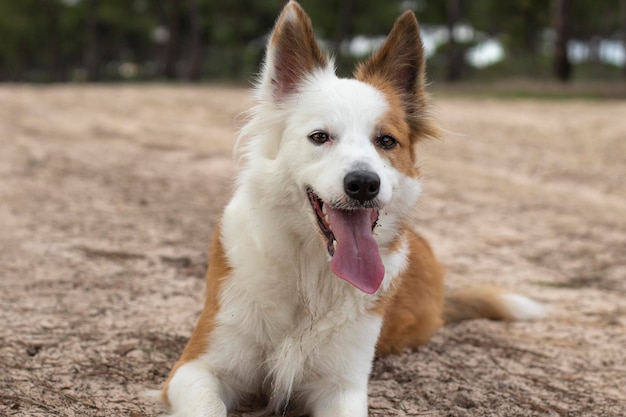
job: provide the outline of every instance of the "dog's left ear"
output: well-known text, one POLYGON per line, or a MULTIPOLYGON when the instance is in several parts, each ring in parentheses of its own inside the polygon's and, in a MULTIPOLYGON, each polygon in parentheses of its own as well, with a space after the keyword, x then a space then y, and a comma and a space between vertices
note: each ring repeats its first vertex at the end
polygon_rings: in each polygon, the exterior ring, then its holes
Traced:
POLYGON ((311 22, 306 13, 296 1, 290 1, 285 7, 278 18, 268 43, 262 77, 262 85, 271 91, 274 101, 281 102, 289 95, 297 91, 298 86, 304 78, 318 68, 324 68, 328 66, 328 59, 319 46, 315 38, 311 22))
POLYGON ((369 83, 379 88, 390 89, 401 98, 407 117, 407 121, 413 129, 421 129, 426 136, 437 136, 434 125, 425 122, 425 116, 427 105, 426 94, 424 90, 425 78, 425 64, 424 53, 417 20, 412 11, 405 11, 396 21, 391 31, 381 47, 367 60, 358 66, 354 75, 357 80, 369 83))

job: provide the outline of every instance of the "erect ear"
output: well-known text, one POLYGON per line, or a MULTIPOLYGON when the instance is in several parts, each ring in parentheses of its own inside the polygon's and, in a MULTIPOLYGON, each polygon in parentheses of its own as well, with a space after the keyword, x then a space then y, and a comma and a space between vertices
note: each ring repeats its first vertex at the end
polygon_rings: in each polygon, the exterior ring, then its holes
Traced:
POLYGON ((263 85, 271 90, 274 100, 280 102, 287 96, 295 92, 303 78, 318 68, 325 68, 328 64, 328 59, 319 46, 315 39, 310 19, 300 5, 295 1, 290 1, 285 7, 278 18, 268 43, 262 78, 263 85))
POLYGON ((414 93, 419 89, 423 88, 424 68, 424 56, 421 38, 416 17, 412 11, 406 11, 396 21, 391 31, 381 47, 365 62, 360 64, 357 69, 355 77, 364 81, 369 81, 374 78, 381 78, 390 83, 397 89, 406 93, 414 93))
MULTIPOLYGON (((417 20, 412 11, 406 11, 396 21, 391 31, 381 47, 367 60, 359 65, 355 72, 355 78, 383 89, 392 89, 392 92, 400 96, 407 116, 407 121, 413 128, 420 127, 426 130, 430 130, 424 124, 417 126, 422 122, 427 103, 424 87, 425 64, 424 53, 417 20)), ((425 131, 426 136, 435 132, 425 131)))

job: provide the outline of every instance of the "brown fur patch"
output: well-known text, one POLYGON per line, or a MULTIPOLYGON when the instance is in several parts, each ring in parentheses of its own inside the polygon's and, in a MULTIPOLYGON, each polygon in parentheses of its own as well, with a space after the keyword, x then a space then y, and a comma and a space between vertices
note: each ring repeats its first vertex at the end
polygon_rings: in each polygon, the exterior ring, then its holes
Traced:
POLYGON ((378 136, 387 135, 391 136, 399 143, 394 148, 390 149, 376 148, 382 158, 389 160, 393 167, 405 175, 411 177, 417 177, 419 172, 416 166, 416 159, 414 147, 414 142, 411 138, 412 136, 411 131, 405 119, 403 105, 398 96, 392 91, 383 91, 390 106, 390 107, 379 123, 377 130, 378 136))
POLYGON ((219 224, 214 231, 209 254, 209 265, 206 277, 207 281, 206 297, 203 310, 194 330, 178 361, 172 369, 162 389, 161 396, 164 403, 169 406, 169 401, 167 393, 170 381, 178 369, 184 364, 194 360, 207 351, 211 332, 213 331, 215 324, 215 319, 220 307, 219 297, 222 283, 231 275, 231 269, 223 249, 221 241, 221 229, 219 224))
POLYGON ((356 79, 369 84, 376 88, 384 94, 390 106, 390 110, 380 122, 381 134, 391 134, 401 145, 391 150, 381 150, 401 172, 413 177, 419 173, 414 169, 416 161, 414 144, 420 139, 427 137, 439 137, 439 129, 429 113, 428 97, 424 89, 425 65, 422 43, 416 18, 412 12, 406 11, 395 23, 389 35, 379 50, 374 53, 370 58, 358 66, 354 75, 356 79))
POLYGON ((388 302, 381 304, 381 311, 376 311, 383 314, 383 326, 377 346, 377 354, 382 355, 401 352, 403 348, 422 345, 428 342, 436 330, 443 325, 442 314, 444 298, 443 278, 444 270, 437 261, 428 243, 423 238, 410 231, 407 235, 410 251, 407 269, 401 274, 395 278, 398 282, 388 302))

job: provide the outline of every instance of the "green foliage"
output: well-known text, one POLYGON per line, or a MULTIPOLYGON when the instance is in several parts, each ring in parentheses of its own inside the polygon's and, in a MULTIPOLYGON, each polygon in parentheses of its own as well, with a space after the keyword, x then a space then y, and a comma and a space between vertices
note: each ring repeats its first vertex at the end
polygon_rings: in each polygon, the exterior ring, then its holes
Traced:
POLYGON ((401 11, 399 1, 366 1, 344 0, 301 0, 301 4, 308 12, 313 22, 317 36, 334 41, 344 33, 349 37, 358 34, 369 36, 382 35, 386 34, 401 11))
MULTIPOLYGON (((266 38, 285 0, 0 0, 0 80, 57 81, 88 79, 116 80, 130 77, 142 79, 187 78, 215 78, 246 79, 259 67, 266 38), (156 32, 170 36, 161 43, 156 42, 154 36, 156 32), (120 71, 124 64, 127 70, 136 67, 137 71, 120 71)), ((350 56, 345 46, 356 35, 381 36, 386 34, 399 14, 408 7, 415 11, 422 26, 466 24, 501 41, 507 52, 507 61, 485 71, 467 68, 457 71, 464 77, 513 74, 536 77, 549 75, 549 59, 541 47, 542 35, 551 24, 550 0, 300 0, 303 6, 311 16, 316 32, 331 52, 335 53, 342 73, 347 74, 358 57, 350 56)), ((568 23, 572 37, 587 41, 596 36, 608 37, 626 31, 626 0, 608 0, 597 2, 572 0, 572 8, 568 23)), ((461 58, 471 44, 480 38, 463 45, 441 46, 431 61, 431 73, 444 74, 453 66, 464 65, 461 58)), ((584 74, 595 74, 585 67, 584 74)))

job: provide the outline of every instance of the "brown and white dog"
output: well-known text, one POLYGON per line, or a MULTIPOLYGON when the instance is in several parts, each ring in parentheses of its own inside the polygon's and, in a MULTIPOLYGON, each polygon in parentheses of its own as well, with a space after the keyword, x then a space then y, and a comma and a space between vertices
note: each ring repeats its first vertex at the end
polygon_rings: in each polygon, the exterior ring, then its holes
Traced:
POLYGON ((268 44, 263 72, 255 93, 255 105, 240 137, 245 164, 238 179, 236 190, 214 234, 210 254, 205 305, 197 326, 162 390, 162 399, 178 417, 227 417, 227 411, 249 398, 265 396, 269 412, 307 414, 313 417, 367 417, 367 383, 374 357, 425 344, 444 322, 481 317, 505 320, 531 318, 542 313, 542 306, 526 298, 497 291, 470 290, 444 299, 442 267, 437 263, 427 242, 412 230, 411 219, 420 190, 420 173, 416 165, 416 143, 438 132, 429 114, 424 85, 424 55, 416 18, 410 11, 401 15, 381 48, 356 69, 354 80, 336 77, 333 66, 316 42, 309 18, 298 4, 292 0, 280 14, 268 44))

